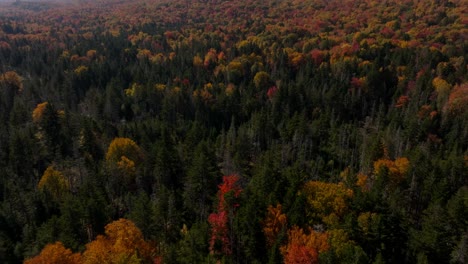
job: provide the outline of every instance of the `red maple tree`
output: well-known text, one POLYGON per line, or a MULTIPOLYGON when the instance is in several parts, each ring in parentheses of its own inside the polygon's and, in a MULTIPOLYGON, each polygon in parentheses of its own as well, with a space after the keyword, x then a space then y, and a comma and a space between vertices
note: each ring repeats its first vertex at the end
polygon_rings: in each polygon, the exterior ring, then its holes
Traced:
POLYGON ((208 221, 210 223, 211 227, 210 250, 211 254, 217 254, 221 253, 229 256, 232 252, 231 245, 231 240, 229 236, 229 217, 235 208, 239 206, 236 202, 228 198, 229 197, 238 198, 242 190, 241 189, 238 184, 239 176, 235 175, 223 176, 223 183, 218 186, 219 189, 218 194, 218 205, 217 212, 210 214, 208 221))

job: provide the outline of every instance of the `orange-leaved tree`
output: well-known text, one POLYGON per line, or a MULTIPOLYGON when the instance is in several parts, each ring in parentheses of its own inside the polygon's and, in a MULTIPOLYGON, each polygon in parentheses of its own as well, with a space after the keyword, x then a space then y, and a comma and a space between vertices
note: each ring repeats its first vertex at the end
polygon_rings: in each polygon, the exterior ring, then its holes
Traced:
POLYGON ((32 115, 32 119, 34 123, 39 124, 42 120, 45 110, 48 104, 48 102, 45 102, 37 104, 36 108, 33 110, 32 115))
POLYGON ((449 113, 452 116, 458 116, 456 115, 462 116, 466 113, 468 113, 468 82, 460 85, 456 85, 451 91, 447 102, 444 108, 444 111, 449 113))
POLYGON ((134 223, 126 219, 120 219, 109 224, 105 228, 105 235, 100 235, 93 241, 87 244, 84 252, 82 258, 84 264, 117 263, 152 263, 155 258, 155 251, 151 244, 144 240, 143 235, 140 230, 136 227, 134 223))
POLYGON ((82 263, 81 260, 81 255, 78 253, 73 254, 71 250, 64 247, 62 243, 58 241, 57 243, 51 244, 46 245, 39 255, 35 256, 34 258, 28 259, 23 264, 78 264, 82 263))
POLYGON ((23 85, 21 76, 19 75, 14 71, 8 71, 0 75, 0 87, 4 86, 12 88, 17 92, 21 92, 23 89, 23 85))
POLYGON ((286 227, 287 221, 287 217, 282 211, 282 205, 277 203, 277 207, 273 207, 272 205, 268 206, 267 210, 267 214, 265 219, 263 222, 263 230, 266 240, 268 246, 272 246, 275 242, 280 232, 286 227))
POLYGON ((389 159, 380 159, 374 162, 374 175, 378 176, 386 170, 388 170, 388 175, 390 183, 395 186, 402 182, 405 178, 405 177, 410 165, 409 160, 404 157, 402 158, 398 158, 394 161, 389 159))
POLYGON ((306 233, 302 228, 295 226, 288 231, 288 243, 281 247, 281 252, 283 256, 285 264, 311 264, 318 263, 318 258, 319 254, 328 250, 329 250, 330 246, 328 242, 329 235, 325 232, 318 232, 310 228, 309 227, 306 233))
POLYGON ((156 256, 155 248, 149 242, 145 241, 141 232, 132 222, 126 219, 120 219, 109 224, 105 228, 105 235, 98 235, 95 240, 86 245, 86 249, 82 255, 78 253, 73 254, 71 250, 65 248, 61 242, 46 245, 39 255, 33 258, 26 260, 24 264, 97 264, 106 263, 113 264, 122 263, 129 264, 156 263, 161 259, 156 256))

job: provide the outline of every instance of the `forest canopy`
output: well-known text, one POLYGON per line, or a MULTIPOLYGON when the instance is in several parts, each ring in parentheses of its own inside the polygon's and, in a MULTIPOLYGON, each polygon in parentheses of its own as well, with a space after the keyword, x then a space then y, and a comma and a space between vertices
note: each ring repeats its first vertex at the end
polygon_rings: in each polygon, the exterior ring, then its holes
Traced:
POLYGON ((0 1, 0 263, 386 263, 466 263, 468 258, 468 65, 468 26, 466 0, 340 0, 268 1, 102 0, 98 1, 0 1))

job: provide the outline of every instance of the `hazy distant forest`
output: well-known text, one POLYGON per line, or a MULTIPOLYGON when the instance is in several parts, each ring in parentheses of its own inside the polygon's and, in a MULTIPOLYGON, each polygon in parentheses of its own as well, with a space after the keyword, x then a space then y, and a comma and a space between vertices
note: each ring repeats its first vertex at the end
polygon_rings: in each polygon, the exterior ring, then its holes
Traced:
POLYGON ((0 263, 52 264, 151 263, 288 263, 369 263, 468 264, 468 4, 466 0, 173 0, 22 1, 0 2, 0 263))

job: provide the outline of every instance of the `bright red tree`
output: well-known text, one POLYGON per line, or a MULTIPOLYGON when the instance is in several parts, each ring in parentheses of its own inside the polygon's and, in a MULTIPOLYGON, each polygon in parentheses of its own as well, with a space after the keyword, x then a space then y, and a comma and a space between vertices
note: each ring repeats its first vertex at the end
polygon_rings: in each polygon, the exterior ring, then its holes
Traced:
POLYGON ((237 175, 231 175, 229 176, 224 176, 222 184, 218 186, 219 190, 218 193, 218 204, 217 213, 211 213, 208 219, 211 227, 210 250, 211 254, 220 253, 227 255, 232 254, 231 243, 229 235, 229 227, 228 223, 230 214, 239 205, 230 199, 228 198, 238 198, 242 190, 241 189, 238 184, 239 178, 237 175))

